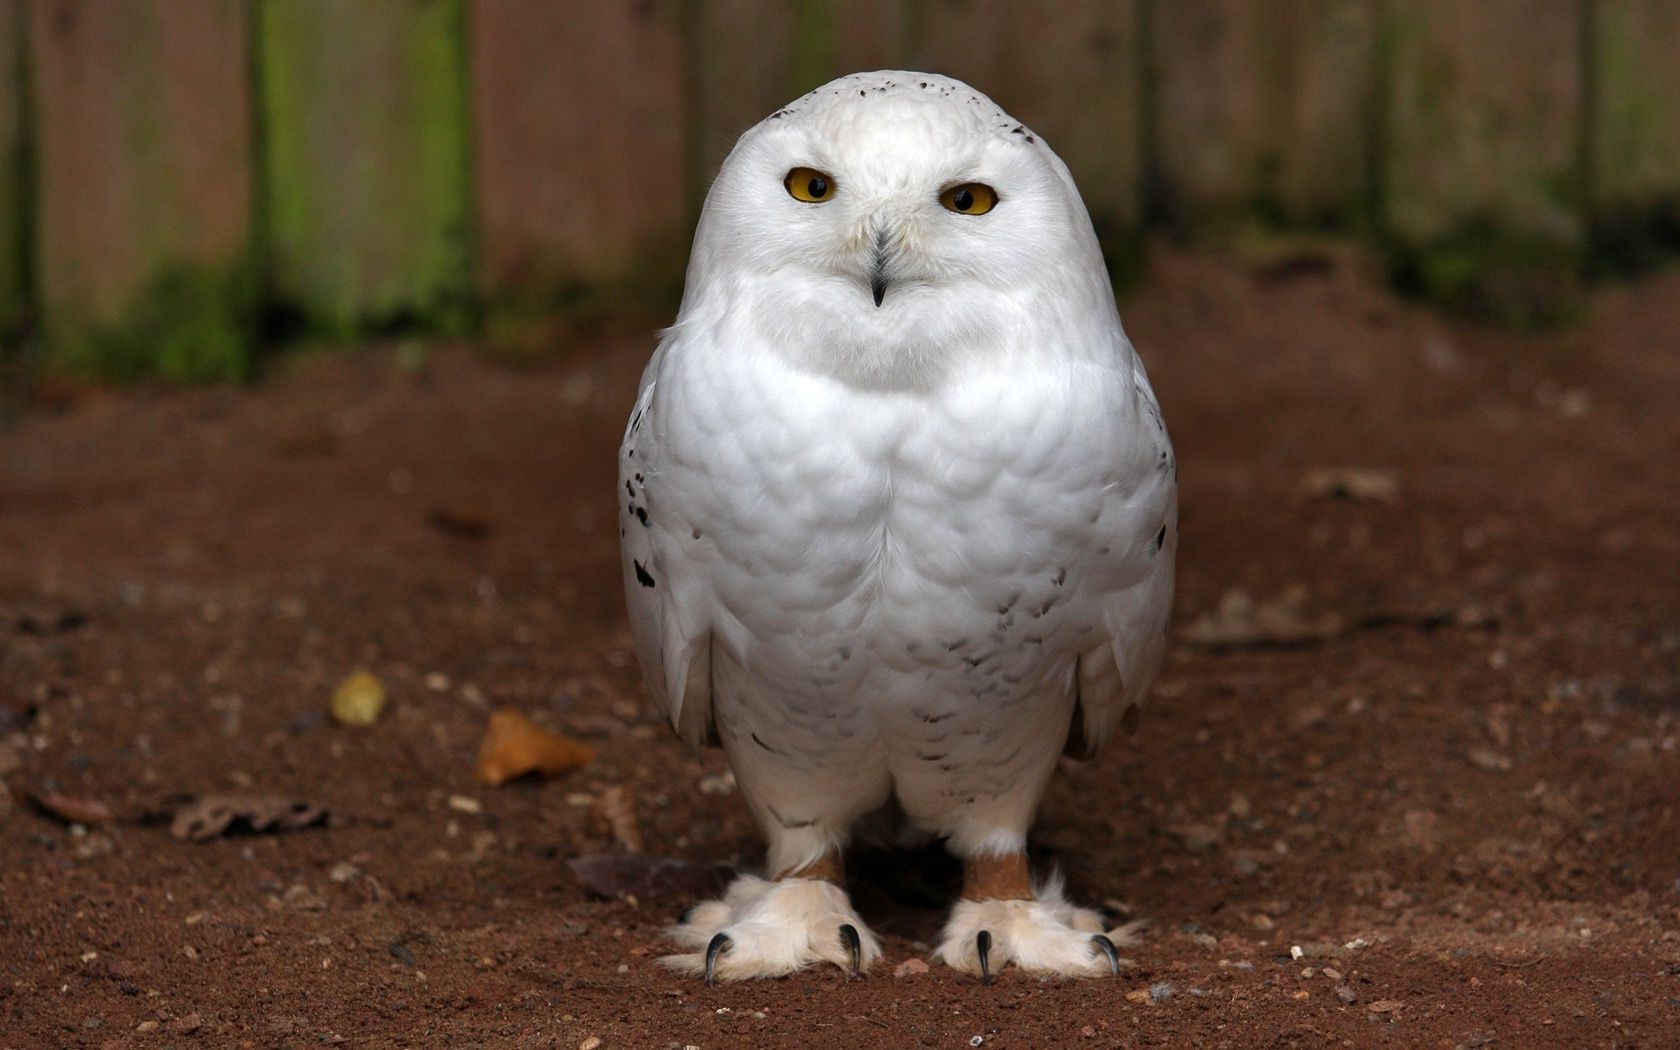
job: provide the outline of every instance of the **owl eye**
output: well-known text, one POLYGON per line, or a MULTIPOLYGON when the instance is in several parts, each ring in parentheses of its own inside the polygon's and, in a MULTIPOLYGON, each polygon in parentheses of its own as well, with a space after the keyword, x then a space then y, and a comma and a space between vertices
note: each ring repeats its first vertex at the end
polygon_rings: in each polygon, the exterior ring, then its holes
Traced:
POLYGON ((993 209, 997 202, 997 195, 991 187, 978 183, 963 183, 944 190, 939 197, 941 204, 948 210, 954 213, 966 215, 983 215, 993 209))
POLYGON ((784 180, 784 185, 788 193, 797 200, 809 203, 823 203, 833 198, 835 191, 835 184, 832 178, 814 169, 806 167, 795 167, 788 172, 784 180))

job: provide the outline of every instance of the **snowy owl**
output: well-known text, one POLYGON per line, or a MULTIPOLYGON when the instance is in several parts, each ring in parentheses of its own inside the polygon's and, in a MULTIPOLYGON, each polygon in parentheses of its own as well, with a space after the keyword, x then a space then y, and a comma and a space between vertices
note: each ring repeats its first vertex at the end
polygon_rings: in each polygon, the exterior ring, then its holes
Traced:
POLYGON ((1037 974, 1098 975, 1116 971, 1127 932, 1066 901, 1057 876, 1034 884, 1024 850, 1037 806, 1062 753, 1088 754, 1134 717, 1161 659, 1173 587, 1177 521, 1175 461, 1153 392, 1121 325, 1092 225, 1068 170, 1044 141, 965 83, 932 74, 888 71, 844 76, 772 114, 742 136, 711 186, 695 236, 680 312, 647 366, 620 451, 623 575, 638 656, 654 703, 686 742, 720 744, 769 848, 764 876, 741 875, 720 899, 695 906, 669 934, 685 951, 664 962, 711 981, 780 976, 821 961, 860 973, 882 950, 844 890, 843 852, 862 818, 889 815, 904 832, 940 837, 964 865, 963 887, 932 958, 985 979, 1009 964, 1037 974))

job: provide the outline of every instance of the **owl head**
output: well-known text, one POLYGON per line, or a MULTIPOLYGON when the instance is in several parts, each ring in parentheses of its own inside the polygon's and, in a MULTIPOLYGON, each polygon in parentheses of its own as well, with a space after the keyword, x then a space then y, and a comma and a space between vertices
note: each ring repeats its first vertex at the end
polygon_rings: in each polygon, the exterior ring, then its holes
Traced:
POLYGON ((1110 287, 1090 221, 1067 168, 1040 138, 966 83, 928 73, 885 71, 844 76, 771 114, 743 135, 724 163, 707 197, 695 240, 683 308, 684 319, 729 316, 750 321, 776 347, 805 365, 856 380, 896 386, 921 381, 966 354, 1008 352, 1067 332, 1033 331, 1023 318, 1052 329, 1080 322, 1118 332, 1110 287))

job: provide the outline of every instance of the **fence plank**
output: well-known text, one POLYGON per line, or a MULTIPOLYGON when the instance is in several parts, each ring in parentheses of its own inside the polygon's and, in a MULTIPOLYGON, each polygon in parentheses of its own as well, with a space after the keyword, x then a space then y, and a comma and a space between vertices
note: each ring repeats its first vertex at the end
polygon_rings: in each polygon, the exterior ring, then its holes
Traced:
POLYGON ((1600 265, 1612 269, 1637 269, 1655 262, 1660 254, 1680 248, 1680 61, 1680 7, 1671 0, 1596 0, 1591 4, 1595 109, 1591 117, 1594 134, 1590 144, 1594 248, 1600 265))
POLYGON ((687 42, 692 79, 690 179, 696 203, 700 200, 739 135, 787 102, 837 76, 856 71, 897 66, 903 58, 904 0, 707 0, 694 6, 687 42))
POLYGON ((300 312, 307 323, 337 334, 414 321, 449 327, 460 323, 471 300, 463 0, 259 0, 259 58, 271 291, 281 303, 300 312))
POLYGON ((470 7, 473 159, 477 203, 479 287, 488 298, 538 305, 562 302, 585 289, 636 283, 659 285, 679 273, 688 235, 684 175, 683 110, 679 28, 675 5, 621 4, 562 5, 546 0, 479 0, 470 7))
POLYGON ((1181 227, 1220 225, 1254 216, 1277 222, 1334 226, 1351 224, 1367 211, 1376 28, 1374 0, 1283 0, 1262 5, 1243 0, 1211 0, 1192 4, 1161 2, 1151 5, 1156 210, 1171 224, 1181 227))
POLYGON ((123 4, 82 0, 37 0, 30 4, 29 34, 39 178, 37 238, 43 326, 53 367, 106 374, 150 372, 180 377, 238 375, 247 369, 252 291, 249 252, 251 186, 246 7, 240 0, 129 0, 123 4))
POLYGON ((912 64, 917 68, 948 74, 970 83, 1044 137, 1071 169, 1107 251, 1111 271, 1121 280, 1132 276, 1140 259, 1143 173, 1139 5, 1136 1, 1059 3, 1048 0, 942 0, 924 6, 913 29, 912 64))
POLYGON ((23 322, 26 310, 24 264, 25 253, 23 129, 22 125, 23 85, 22 65, 24 24, 21 0, 0 0, 0 352, 10 343, 23 322))
POLYGON ((1384 157, 1385 224, 1402 261, 1402 276, 1431 297, 1448 304, 1490 310, 1516 321, 1535 321, 1555 303, 1576 266, 1583 227, 1577 180, 1579 45, 1576 0, 1417 0, 1386 6, 1392 67, 1392 90, 1384 157))

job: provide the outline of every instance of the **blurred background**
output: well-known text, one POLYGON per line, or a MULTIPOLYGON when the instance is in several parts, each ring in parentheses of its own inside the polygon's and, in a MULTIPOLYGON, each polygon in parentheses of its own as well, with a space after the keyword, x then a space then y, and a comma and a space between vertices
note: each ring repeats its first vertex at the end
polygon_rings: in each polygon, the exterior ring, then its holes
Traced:
POLYGON ((1680 991, 1680 267, 1680 36, 1680 0, 0 0, 0 1045, 320 1044, 618 1046, 1200 1045, 1216 1029, 1242 1045, 1297 1045, 1305 1032, 1351 1046, 1673 1046, 1680 991), (1170 649, 1137 734, 1056 778, 1034 837, 1040 871, 1059 865, 1073 897, 1152 921, 1136 970, 1111 982, 978 984, 920 964, 956 886, 876 890, 861 909, 889 946, 879 979, 823 973, 734 990, 676 981, 656 964, 665 926, 763 847, 719 754, 687 754, 646 703, 623 607, 616 449, 656 332, 674 313, 694 222, 711 176, 740 132, 798 94, 843 72, 897 65, 967 79, 1047 139, 1076 173, 1179 455, 1183 541, 1170 649), (494 787, 478 767, 505 708, 568 740, 578 768, 494 787))
POLYGON ((840 73, 883 66, 936 70, 970 81, 1044 136, 1075 170, 1122 287, 1141 276, 1145 231, 1216 237, 1338 232, 1364 240, 1400 287, 1445 306, 1523 325, 1571 319, 1582 280, 1646 268, 1680 245, 1680 10, 1675 0, 936 0, 588 0, 0 0, 0 334, 9 372, 208 378, 251 375, 264 351, 302 339, 346 340, 396 331, 478 334, 519 343, 531 317, 628 305, 669 310, 679 288, 688 237, 709 179, 738 133, 780 104, 840 73))

